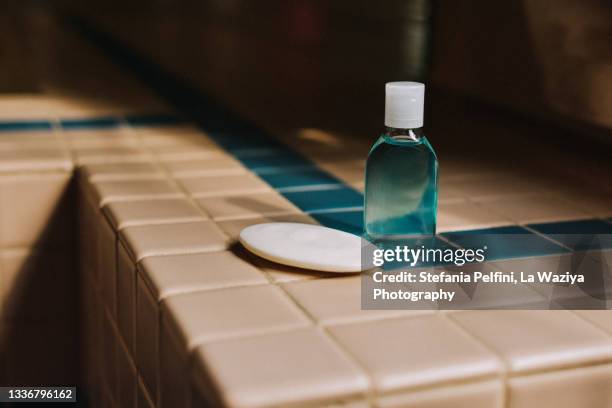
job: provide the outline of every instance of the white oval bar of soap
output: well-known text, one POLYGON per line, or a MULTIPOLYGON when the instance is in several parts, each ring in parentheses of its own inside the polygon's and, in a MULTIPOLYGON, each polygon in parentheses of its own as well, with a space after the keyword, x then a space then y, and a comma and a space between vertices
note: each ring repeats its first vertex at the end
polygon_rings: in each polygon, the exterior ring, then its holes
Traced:
POLYGON ((250 251, 263 258, 286 265, 320 271, 348 273, 362 271, 361 258, 361 250, 363 241, 359 236, 345 232, 317 225, 278 222, 280 223, 266 223, 249 226, 242 230, 239 238, 241 243, 250 251))

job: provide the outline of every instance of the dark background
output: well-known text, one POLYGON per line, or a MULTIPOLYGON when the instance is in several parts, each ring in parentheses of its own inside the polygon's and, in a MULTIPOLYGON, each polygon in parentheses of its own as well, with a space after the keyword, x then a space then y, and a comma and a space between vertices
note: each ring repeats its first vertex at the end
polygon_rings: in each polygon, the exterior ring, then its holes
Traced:
POLYGON ((424 80, 434 90, 455 93, 586 135, 608 140, 612 121, 612 24, 612 4, 604 0, 511 1, 493 2, 482 0, 392 0, 377 2, 362 0, 274 0, 252 1, 245 0, 111 1, 69 1, 60 3, 63 7, 88 18, 162 65, 223 100, 258 122, 283 129, 301 127, 331 128, 365 135, 380 130, 384 82, 392 80, 424 80))

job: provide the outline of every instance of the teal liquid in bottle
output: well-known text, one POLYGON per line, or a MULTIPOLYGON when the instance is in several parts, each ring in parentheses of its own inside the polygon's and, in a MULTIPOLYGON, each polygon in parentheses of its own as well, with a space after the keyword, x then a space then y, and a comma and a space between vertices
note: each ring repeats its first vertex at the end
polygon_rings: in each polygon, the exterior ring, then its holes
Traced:
POLYGON ((385 119, 386 131, 376 142, 370 151, 366 165, 365 204, 364 222, 366 237, 374 241, 392 240, 404 237, 429 236, 434 235, 436 231, 438 162, 435 153, 429 142, 422 132, 423 118, 424 84, 411 82, 397 82, 386 84, 386 112, 385 119))

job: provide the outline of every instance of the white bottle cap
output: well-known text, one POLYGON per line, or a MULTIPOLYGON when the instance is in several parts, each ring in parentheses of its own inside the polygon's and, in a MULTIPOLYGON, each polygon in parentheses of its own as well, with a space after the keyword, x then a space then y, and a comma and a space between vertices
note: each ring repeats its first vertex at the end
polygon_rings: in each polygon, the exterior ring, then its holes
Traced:
POLYGON ((423 126, 424 98, 425 84, 417 82, 388 82, 386 86, 385 113, 385 126, 395 128, 408 129, 419 128, 423 126))

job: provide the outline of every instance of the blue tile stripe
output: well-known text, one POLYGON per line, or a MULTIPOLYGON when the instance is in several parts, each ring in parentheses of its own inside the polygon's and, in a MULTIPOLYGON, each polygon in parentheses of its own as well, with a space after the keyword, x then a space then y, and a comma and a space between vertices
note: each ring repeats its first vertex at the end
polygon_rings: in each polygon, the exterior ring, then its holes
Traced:
POLYGON ((561 244, 565 247, 574 250, 612 249, 612 224, 602 220, 580 220, 576 221, 571 221, 552 223, 532 224, 527 226, 536 231, 549 237, 553 240, 561 244))
POLYGON ((324 172, 317 168, 311 166, 307 167, 302 167, 295 169, 272 172, 257 173, 260 177, 273 187, 282 193, 295 191, 316 189, 320 188, 343 187, 343 183, 328 173, 324 172))
POLYGON ((126 122, 133 126, 158 126, 179 124, 184 122, 184 119, 172 114, 142 114, 142 115, 122 117, 117 116, 88 117, 59 119, 59 121, 30 119, 26 120, 4 120, 0 121, 0 135, 4 132, 11 132, 52 131, 56 123, 63 130, 78 130, 95 129, 112 128, 117 127, 126 122))
POLYGON ((440 234, 450 242, 462 248, 480 248, 487 247, 487 260, 492 261, 505 259, 555 255, 571 252, 569 250, 554 242, 540 235, 534 233, 529 230, 519 226, 508 226, 506 227, 500 227, 474 230, 451 232, 440 234), (519 239, 516 235, 520 235, 519 239))
POLYGON ((125 122, 134 127, 147 126, 169 126, 181 124, 185 122, 185 119, 179 116, 173 114, 165 113, 143 113, 141 114, 133 114, 125 116, 125 122))
POLYGON ((53 127, 51 122, 46 120, 18 120, 8 121, 0 121, 0 132, 9 132, 32 131, 51 131, 53 127))
POLYGON ((121 126, 121 118, 115 117, 97 117, 95 118, 82 118, 60 119, 59 123, 61 128, 64 130, 81 130, 85 129, 114 128, 121 126))
POLYGON ((358 235, 363 234, 363 211, 359 209, 355 210, 315 213, 311 215, 316 221, 323 225, 358 235))

